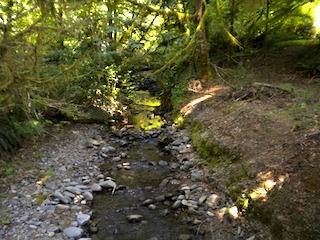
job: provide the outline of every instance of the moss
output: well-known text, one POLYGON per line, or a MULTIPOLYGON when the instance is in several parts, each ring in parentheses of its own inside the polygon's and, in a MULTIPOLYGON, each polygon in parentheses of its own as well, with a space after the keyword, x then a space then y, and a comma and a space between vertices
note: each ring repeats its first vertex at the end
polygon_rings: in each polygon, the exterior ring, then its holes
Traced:
POLYGON ((36 194, 35 197, 37 205, 41 206, 40 205, 44 202, 42 201, 46 200, 49 195, 49 193, 38 193, 40 194, 36 194))
POLYGON ((141 113, 130 116, 130 120, 128 121, 132 122, 135 127, 136 128, 138 129, 149 130, 157 128, 160 128, 163 124, 163 122, 160 116, 154 116, 152 119, 147 116, 149 115, 145 112, 141 112, 141 113))
POLYGON ((137 105, 147 106, 152 107, 156 107, 161 105, 160 100, 156 97, 152 97, 148 91, 136 91, 135 93, 134 91, 134 96, 132 98, 133 103, 137 105))
POLYGON ((11 216, 7 213, 2 213, 0 219, 0 226, 7 225, 9 225, 11 221, 10 218, 11 220, 11 216))
POLYGON ((285 229, 281 222, 274 216, 274 211, 272 207, 268 204, 260 204, 256 203, 254 207, 252 212, 254 217, 260 220, 260 221, 268 226, 273 237, 273 239, 277 240, 281 240, 285 239, 285 229))
POLYGON ((219 165, 226 166, 230 164, 238 161, 241 159, 241 155, 231 150, 225 146, 221 145, 221 143, 217 140, 213 134, 209 132, 205 132, 202 128, 202 125, 196 121, 191 123, 191 135, 194 145, 199 156, 205 159, 205 164, 212 168, 218 164, 219 165))

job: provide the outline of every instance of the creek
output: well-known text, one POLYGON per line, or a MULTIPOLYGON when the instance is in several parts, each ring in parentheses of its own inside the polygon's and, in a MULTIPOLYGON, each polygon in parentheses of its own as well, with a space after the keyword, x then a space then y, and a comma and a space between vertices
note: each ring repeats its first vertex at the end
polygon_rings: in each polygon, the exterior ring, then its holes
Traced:
MULTIPOLYGON (((92 238, 96 240, 101 239, 115 239, 128 240, 139 239, 154 239, 161 240, 180 239, 183 233, 193 239, 203 239, 198 236, 192 234, 183 212, 177 213, 177 210, 170 209, 178 193, 178 185, 168 184, 160 187, 161 183, 164 179, 173 179, 174 173, 170 168, 170 164, 175 160, 170 154, 166 154, 160 151, 152 139, 144 139, 137 141, 133 141, 126 147, 120 149, 127 152, 127 158, 120 162, 108 162, 101 167, 105 175, 111 176, 117 183, 126 187, 124 188, 120 187, 112 196, 112 191, 105 191, 96 196, 93 203, 94 216, 99 230, 92 238), (143 217, 143 221, 136 223, 132 223, 128 221, 127 216, 139 214, 143 217), (119 169, 119 166, 124 162, 131 169, 119 169), (151 200, 152 206, 142 203, 147 199, 151 200)), ((115 147, 119 147, 116 143, 115 147)))

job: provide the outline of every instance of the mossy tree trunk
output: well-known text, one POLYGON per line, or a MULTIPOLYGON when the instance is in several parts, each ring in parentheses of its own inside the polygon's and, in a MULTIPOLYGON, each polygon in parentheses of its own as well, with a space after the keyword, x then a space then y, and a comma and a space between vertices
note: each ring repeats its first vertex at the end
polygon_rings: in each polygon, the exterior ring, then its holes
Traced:
POLYGON ((206 15, 204 16, 205 11, 207 6, 205 1, 201 0, 196 0, 196 5, 195 3, 196 8, 196 12, 197 20, 199 24, 200 28, 199 37, 199 49, 200 69, 200 78, 205 81, 211 80, 213 75, 212 76, 212 71, 210 65, 208 49, 208 46, 206 32, 206 15), (203 18, 205 19, 201 22, 202 17, 203 18))

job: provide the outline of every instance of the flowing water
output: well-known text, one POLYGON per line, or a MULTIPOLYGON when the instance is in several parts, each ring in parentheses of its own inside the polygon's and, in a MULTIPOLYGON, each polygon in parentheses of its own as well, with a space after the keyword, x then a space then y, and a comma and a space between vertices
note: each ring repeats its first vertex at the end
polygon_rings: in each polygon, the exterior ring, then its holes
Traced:
MULTIPOLYGON (((163 179, 170 177, 171 174, 169 165, 164 165, 166 160, 169 164, 173 160, 172 156, 164 154, 158 150, 154 143, 148 140, 141 140, 141 142, 135 142, 131 144, 131 147, 127 148, 128 156, 125 161, 130 163, 132 170, 116 169, 115 165, 120 163, 107 163, 101 168, 106 170, 106 174, 114 178, 118 185, 125 185, 127 189, 116 191, 113 196, 111 191, 106 191, 98 194, 95 198, 93 205, 95 219, 98 223, 98 233, 92 237, 95 240, 106 240, 110 239, 123 240, 145 240, 153 238, 159 240, 170 240, 178 239, 181 234, 192 234, 189 229, 188 225, 183 216, 171 208, 172 203, 172 199, 155 203, 156 209, 149 209, 148 206, 142 206, 142 202, 147 199, 154 199, 161 195, 178 195, 177 189, 178 185, 167 184, 164 188, 159 186, 163 179), (131 223, 127 220, 127 216, 132 214, 138 214, 143 216, 143 221, 139 223, 131 223)), ((191 239, 201 239, 198 235, 191 239)))

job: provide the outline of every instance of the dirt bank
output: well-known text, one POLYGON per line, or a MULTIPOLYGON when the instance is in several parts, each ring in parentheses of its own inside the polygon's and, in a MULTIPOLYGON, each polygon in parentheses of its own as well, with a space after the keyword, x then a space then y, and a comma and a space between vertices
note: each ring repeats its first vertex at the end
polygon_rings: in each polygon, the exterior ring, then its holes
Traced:
MULTIPOLYGON (((319 124, 320 106, 319 95, 320 83, 319 79, 312 77, 306 78, 293 71, 285 69, 294 61, 295 56, 291 49, 287 56, 283 53, 262 59, 256 59, 252 66, 252 83, 248 86, 237 89, 232 92, 219 97, 215 96, 199 103, 193 110, 188 118, 195 145, 203 156, 215 155, 207 160, 208 174, 212 181, 212 185, 228 193, 237 203, 243 214, 248 218, 255 218, 270 227, 274 239, 318 239, 320 235, 320 208, 319 199, 320 191, 318 184, 320 177, 320 133, 319 124), (232 157, 226 153, 226 149, 236 156, 232 157)), ((204 95, 192 93, 191 99, 199 98, 204 95)))

